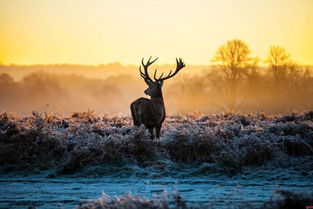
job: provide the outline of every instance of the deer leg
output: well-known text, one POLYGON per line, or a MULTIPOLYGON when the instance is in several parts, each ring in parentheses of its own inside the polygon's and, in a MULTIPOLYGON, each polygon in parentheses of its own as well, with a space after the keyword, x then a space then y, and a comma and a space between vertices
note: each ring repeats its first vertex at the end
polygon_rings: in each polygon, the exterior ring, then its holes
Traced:
POLYGON ((148 129, 151 135, 150 138, 153 139, 154 139, 154 133, 153 128, 150 128, 148 129))
POLYGON ((135 109, 134 104, 131 104, 131 109, 130 107, 131 111, 131 112, 133 120, 134 126, 138 126, 139 127, 140 126, 140 122, 136 119, 135 109))
POLYGON ((160 133, 162 124, 159 125, 155 128, 156 132, 156 138, 160 139, 158 138, 160 138, 160 133))
POLYGON ((134 116, 133 119, 134 126, 138 126, 139 127, 140 126, 140 122, 138 122, 135 118, 134 116))

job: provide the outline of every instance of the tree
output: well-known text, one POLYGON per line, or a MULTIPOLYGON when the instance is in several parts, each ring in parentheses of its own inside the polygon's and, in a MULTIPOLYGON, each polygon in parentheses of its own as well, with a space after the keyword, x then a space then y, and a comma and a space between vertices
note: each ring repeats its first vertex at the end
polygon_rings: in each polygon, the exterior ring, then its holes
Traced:
POLYGON ((274 103, 276 104, 280 104, 279 108, 290 109, 298 105, 302 101, 301 95, 308 95, 303 97, 309 99, 310 95, 305 87, 304 83, 310 80, 311 76, 302 69, 291 59, 291 55, 282 47, 278 46, 271 46, 266 59, 265 62, 268 66, 269 78, 268 77, 270 90, 273 95, 274 103))
POLYGON ((285 48, 278 46, 271 46, 268 53, 267 58, 265 62, 272 68, 280 68, 290 66, 290 65, 294 65, 294 63, 291 59, 290 56, 291 55, 286 52, 285 48))
POLYGON ((286 52, 285 48, 278 46, 271 46, 268 53, 265 63, 267 63, 269 67, 270 73, 272 74, 274 82, 279 82, 283 81, 287 79, 288 74, 290 74, 292 79, 294 73, 297 73, 295 69, 296 65, 294 61, 291 58, 290 54, 286 52))
POLYGON ((230 109, 235 110, 238 102, 239 96, 239 88, 246 73, 248 73, 248 69, 254 68, 256 65, 258 60, 255 58, 250 56, 250 52, 251 53, 247 44, 240 40, 237 39, 233 40, 229 40, 217 50, 214 58, 210 61, 217 63, 222 70, 225 80, 226 96, 228 100, 230 109))

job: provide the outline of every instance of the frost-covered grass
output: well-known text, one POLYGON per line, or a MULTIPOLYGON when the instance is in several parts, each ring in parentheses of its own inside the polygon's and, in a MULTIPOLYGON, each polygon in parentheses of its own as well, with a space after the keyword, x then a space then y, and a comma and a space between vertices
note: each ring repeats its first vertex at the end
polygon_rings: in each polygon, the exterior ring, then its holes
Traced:
MULTIPOLYGON (((164 195, 162 199, 158 198, 149 198, 127 194, 123 196, 112 198, 104 193, 99 199, 95 200, 91 200, 83 202, 76 209, 125 209, 123 208, 132 209, 167 209, 171 208, 184 209, 193 209, 216 208, 220 208, 223 206, 218 206, 218 202, 213 200, 209 203, 205 204, 193 204, 192 206, 188 205, 187 201, 181 197, 178 193, 168 195, 164 195)), ((253 209, 305 209, 309 206, 313 206, 313 193, 299 193, 293 192, 286 190, 277 190, 275 195, 269 198, 270 199, 259 206, 253 205, 248 202, 236 204, 232 204, 228 205, 232 208, 253 209)))
POLYGON ((181 209, 187 209, 186 202, 179 194, 164 195, 162 199, 158 198, 154 198, 150 199, 145 197, 130 195, 132 194, 127 194, 123 196, 112 198, 104 193, 98 200, 90 200, 83 203, 79 205, 77 209, 123 209, 121 208, 128 209, 165 209, 174 208, 181 209))
POLYGON ((201 167, 203 163, 209 164, 208 172, 225 172, 231 174, 239 172, 246 167, 262 167, 262 169, 284 168, 293 169, 309 176, 313 169, 313 112, 299 113, 292 113, 284 115, 244 114, 227 113, 203 115, 205 114, 174 115, 168 116, 163 125, 161 140, 150 140, 148 131, 143 127, 132 127, 132 120, 130 116, 97 115, 92 112, 75 113, 68 117, 61 117, 33 112, 31 116, 22 116, 6 113, 0 114, 0 158, 1 172, 10 172, 20 170, 38 170, 55 169, 60 174, 74 173, 87 166, 113 164, 118 166, 129 163, 144 167, 152 166, 160 170, 170 168, 169 164, 190 165, 201 167))

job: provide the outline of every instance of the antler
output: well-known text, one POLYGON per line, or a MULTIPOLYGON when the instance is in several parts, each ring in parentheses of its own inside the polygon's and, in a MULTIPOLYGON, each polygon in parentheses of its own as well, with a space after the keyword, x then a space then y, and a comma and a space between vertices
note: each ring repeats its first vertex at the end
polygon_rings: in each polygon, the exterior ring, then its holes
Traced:
MULTIPOLYGON (((144 58, 142 58, 141 64, 143 65, 144 69, 144 74, 141 70, 141 65, 139 68, 140 73, 141 77, 145 79, 146 80, 148 80, 152 82, 154 81, 150 78, 148 71, 148 67, 155 62, 158 58, 158 57, 152 61, 151 60, 152 56, 150 56, 150 57, 146 64, 144 62, 144 58)), ((155 71, 154 78, 156 75, 156 69, 155 71)))
POLYGON ((175 72, 172 75, 172 69, 169 73, 168 76, 167 76, 163 78, 162 79, 163 73, 161 75, 157 80, 156 78, 156 70, 154 76, 154 77, 156 81, 163 81, 172 77, 176 75, 181 69, 185 67, 185 63, 182 60, 182 58, 176 58, 176 64, 177 64, 175 72))
POLYGON ((176 75, 181 69, 185 67, 185 63, 182 60, 182 58, 176 58, 176 64, 177 64, 175 72, 172 75, 172 69, 167 76, 163 78, 163 72, 159 77, 159 78, 156 77, 157 71, 157 69, 155 70, 154 75, 154 80, 156 81, 153 81, 149 75, 148 71, 148 67, 155 62, 158 58, 157 58, 152 61, 151 60, 152 57, 151 56, 145 65, 144 60, 144 58, 143 57, 141 63, 144 68, 144 72, 141 71, 141 65, 139 68, 140 74, 142 78, 151 82, 156 82, 163 81, 172 77, 176 75))

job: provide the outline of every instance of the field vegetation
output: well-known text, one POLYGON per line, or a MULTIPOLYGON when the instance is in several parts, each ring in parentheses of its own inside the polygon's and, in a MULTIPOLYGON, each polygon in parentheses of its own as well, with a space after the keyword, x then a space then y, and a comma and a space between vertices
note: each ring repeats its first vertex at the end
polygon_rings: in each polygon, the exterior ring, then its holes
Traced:
POLYGON ((198 173, 215 172, 220 172, 232 175, 251 167, 259 167, 271 169, 284 168, 308 175, 312 175, 313 160, 313 116, 313 112, 293 113, 283 115, 247 114, 224 113, 218 114, 203 114, 173 115, 168 117, 163 124, 162 137, 158 140, 150 140, 148 131, 143 127, 134 127, 130 115, 115 116, 111 115, 98 115, 92 112, 75 113, 68 117, 58 117, 54 115, 34 113, 30 116, 21 116, 5 113, 0 114, 0 164, 3 172, 7 172, 19 170, 46 170, 53 169, 56 175, 74 173, 88 166, 102 166, 105 170, 106 166, 120 166, 132 164, 144 168, 149 168, 161 171, 173 170, 173 166, 177 169, 183 169, 189 166, 196 168, 198 173))

